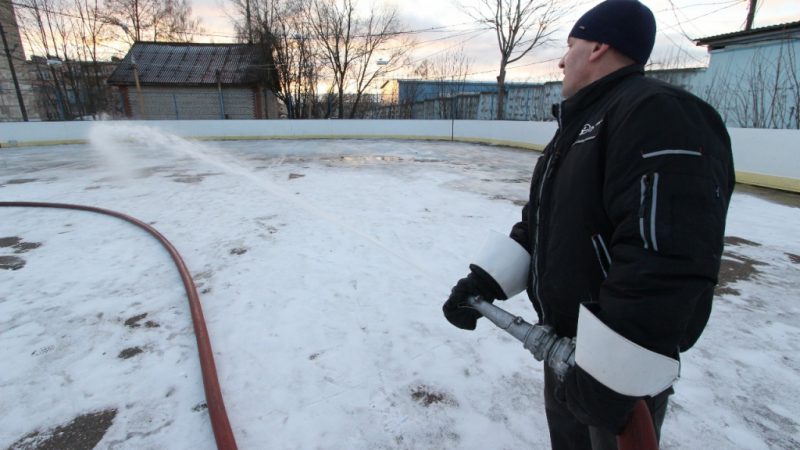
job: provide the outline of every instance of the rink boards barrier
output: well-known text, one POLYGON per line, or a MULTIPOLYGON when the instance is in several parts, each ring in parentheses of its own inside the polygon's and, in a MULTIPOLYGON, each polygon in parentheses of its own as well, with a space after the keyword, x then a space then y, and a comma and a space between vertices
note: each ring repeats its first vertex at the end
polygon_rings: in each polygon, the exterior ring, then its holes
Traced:
MULTIPOLYGON (((201 121, 183 120, 119 122, 151 127, 186 138, 200 140, 332 139, 405 139, 454 141, 501 145, 541 151, 557 129, 555 122, 502 121, 398 120, 205 120, 201 121)), ((800 130, 785 130, 729 128, 731 137, 738 182, 800 193, 800 130)), ((86 143, 93 121, 15 123, 0 123, 0 148, 28 146, 43 146, 86 143)))

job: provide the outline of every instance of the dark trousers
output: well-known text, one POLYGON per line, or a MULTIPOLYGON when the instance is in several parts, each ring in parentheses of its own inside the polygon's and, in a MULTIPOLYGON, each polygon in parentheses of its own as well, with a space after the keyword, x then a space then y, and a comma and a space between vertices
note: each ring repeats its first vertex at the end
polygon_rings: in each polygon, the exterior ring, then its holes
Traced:
MULTIPOLYGON (((564 404, 556 398, 554 392, 559 383, 551 370, 545 364, 545 407, 551 442, 552 450, 617 450, 616 435, 606 430, 585 425, 577 421, 564 404)), ((668 397, 675 391, 671 388, 655 396, 645 400, 652 417, 657 438, 660 438, 660 431, 666 413, 668 397)))

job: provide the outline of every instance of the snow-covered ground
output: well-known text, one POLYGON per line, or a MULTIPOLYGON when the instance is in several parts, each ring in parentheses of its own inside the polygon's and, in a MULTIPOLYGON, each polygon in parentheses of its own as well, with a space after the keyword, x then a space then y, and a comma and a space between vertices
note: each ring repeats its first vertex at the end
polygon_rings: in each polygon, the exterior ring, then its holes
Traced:
MULTIPOLYGON (((442 318, 440 306, 491 228, 505 233, 518 218, 537 153, 461 143, 390 141, 258 141, 192 143, 135 126, 99 123, 88 146, 0 149, 0 201, 35 201, 85 204, 119 211, 154 225, 181 253, 198 285, 228 412, 240 449, 492 449, 549 448, 542 400, 542 369, 520 345, 483 319, 474 333, 455 329, 442 318)), ((143 231, 118 219, 85 212, 28 208, 0 208, 0 265, 17 268, 0 271, 0 448, 30 448, 53 443, 76 430, 99 441, 98 449, 214 449, 187 302, 178 274, 165 250, 143 231)), ((707 330, 695 348, 684 354, 682 373, 664 425, 662 447, 666 449, 800 449, 800 307, 796 299, 800 282, 800 201, 776 202, 751 189, 738 192, 731 203, 723 280, 707 330)), ((523 294, 501 305, 531 320, 534 314, 523 294)))

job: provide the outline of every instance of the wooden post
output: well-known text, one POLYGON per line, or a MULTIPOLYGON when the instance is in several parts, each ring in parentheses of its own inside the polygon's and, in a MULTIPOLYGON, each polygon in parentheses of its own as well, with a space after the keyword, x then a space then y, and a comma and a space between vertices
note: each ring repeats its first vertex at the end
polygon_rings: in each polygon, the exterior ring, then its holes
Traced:
POLYGON ((218 92, 219 97, 220 113, 220 119, 225 120, 225 112, 224 101, 221 84, 221 73, 218 69, 216 72, 218 92))
POLYGON ((132 63, 136 88, 140 114, 140 119, 145 119, 147 118, 145 113, 144 104, 141 88, 139 76, 138 67, 135 61, 132 56, 132 63))

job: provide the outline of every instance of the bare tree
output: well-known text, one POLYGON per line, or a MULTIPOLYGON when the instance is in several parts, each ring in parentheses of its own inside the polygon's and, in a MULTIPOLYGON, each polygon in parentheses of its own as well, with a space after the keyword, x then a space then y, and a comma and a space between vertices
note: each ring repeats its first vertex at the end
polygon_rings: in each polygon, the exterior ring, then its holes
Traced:
POLYGON ((288 118, 306 118, 311 115, 316 103, 316 88, 319 78, 319 60, 309 24, 305 21, 307 1, 301 0, 232 0, 237 12, 242 18, 235 23, 239 41, 255 43, 261 50, 265 63, 263 68, 266 72, 270 87, 278 98, 286 105, 288 118))
POLYGON ((107 21, 118 26, 121 32, 120 37, 126 40, 130 43, 143 40, 184 42, 192 42, 195 33, 201 31, 199 20, 191 19, 191 8, 186 0, 106 0, 107 21))
POLYGON ((60 55, 63 59, 60 79, 63 92, 72 92, 72 102, 65 102, 67 109, 71 109, 70 103, 74 103, 74 110, 69 112, 71 116, 84 117, 87 111, 84 104, 85 94, 81 77, 80 64, 76 42, 79 31, 83 24, 79 19, 68 10, 70 5, 65 0, 61 0, 61 10, 68 14, 55 14, 50 18, 50 22, 53 26, 54 45, 57 49, 56 54, 60 55))
POLYGON ((307 13, 307 19, 314 37, 320 47, 320 52, 333 81, 333 85, 338 95, 338 118, 345 118, 345 89, 348 87, 354 91, 348 117, 354 117, 359 108, 359 104, 366 90, 376 79, 393 71, 404 64, 403 56, 411 46, 399 40, 399 20, 395 9, 380 9, 373 5, 365 16, 360 16, 357 11, 357 6, 355 0, 311 0, 307 13), (379 53, 382 57, 379 64, 379 53))
POLYGON ((290 118, 309 118, 317 103, 316 88, 319 81, 319 55, 311 37, 311 29, 304 19, 301 2, 293 1, 289 8, 277 24, 279 32, 277 36, 278 45, 275 46, 275 60, 279 83, 278 96, 287 107, 287 113, 290 118))
POLYGON ((103 52, 99 49, 106 41, 113 40, 101 0, 17 0, 17 14, 21 32, 25 37, 37 77, 37 102, 41 117, 51 119, 69 119, 91 115, 107 110, 110 93, 105 83, 108 66, 101 63, 100 59, 103 52))
POLYGON ((45 91, 44 99, 45 117, 67 119, 71 117, 69 105, 66 99, 66 86, 64 85, 60 65, 54 63, 62 61, 60 52, 61 46, 58 42, 58 35, 54 30, 59 28, 64 16, 57 13, 64 8, 59 0, 20 0, 18 17, 21 31, 33 53, 43 55, 48 64, 46 69, 41 69, 37 64, 38 77, 42 80, 49 80, 49 85, 45 91))
POLYGON ((420 62, 413 72, 416 77, 426 80, 432 80, 436 82, 437 95, 440 105, 438 112, 439 118, 456 118, 458 96, 464 92, 466 80, 472 61, 466 56, 463 45, 455 50, 440 55, 430 60, 426 59, 420 62))
POLYGON ((572 10, 573 4, 563 0, 480 0, 481 6, 466 9, 470 15, 486 27, 495 31, 497 41, 501 56, 499 73, 497 77, 498 85, 497 119, 503 120, 506 71, 508 64, 518 61, 534 49, 548 42, 556 30, 556 26, 561 19, 572 10))
POLYGON ((83 66, 84 70, 83 74, 88 92, 87 98, 89 111, 95 116, 98 112, 106 110, 108 103, 108 91, 104 81, 104 76, 100 66, 98 46, 102 45, 102 41, 110 37, 109 28, 104 19, 102 6, 99 0, 74 0, 74 8, 80 20, 76 32, 78 41, 77 51, 80 60, 88 62, 89 66, 83 66))

